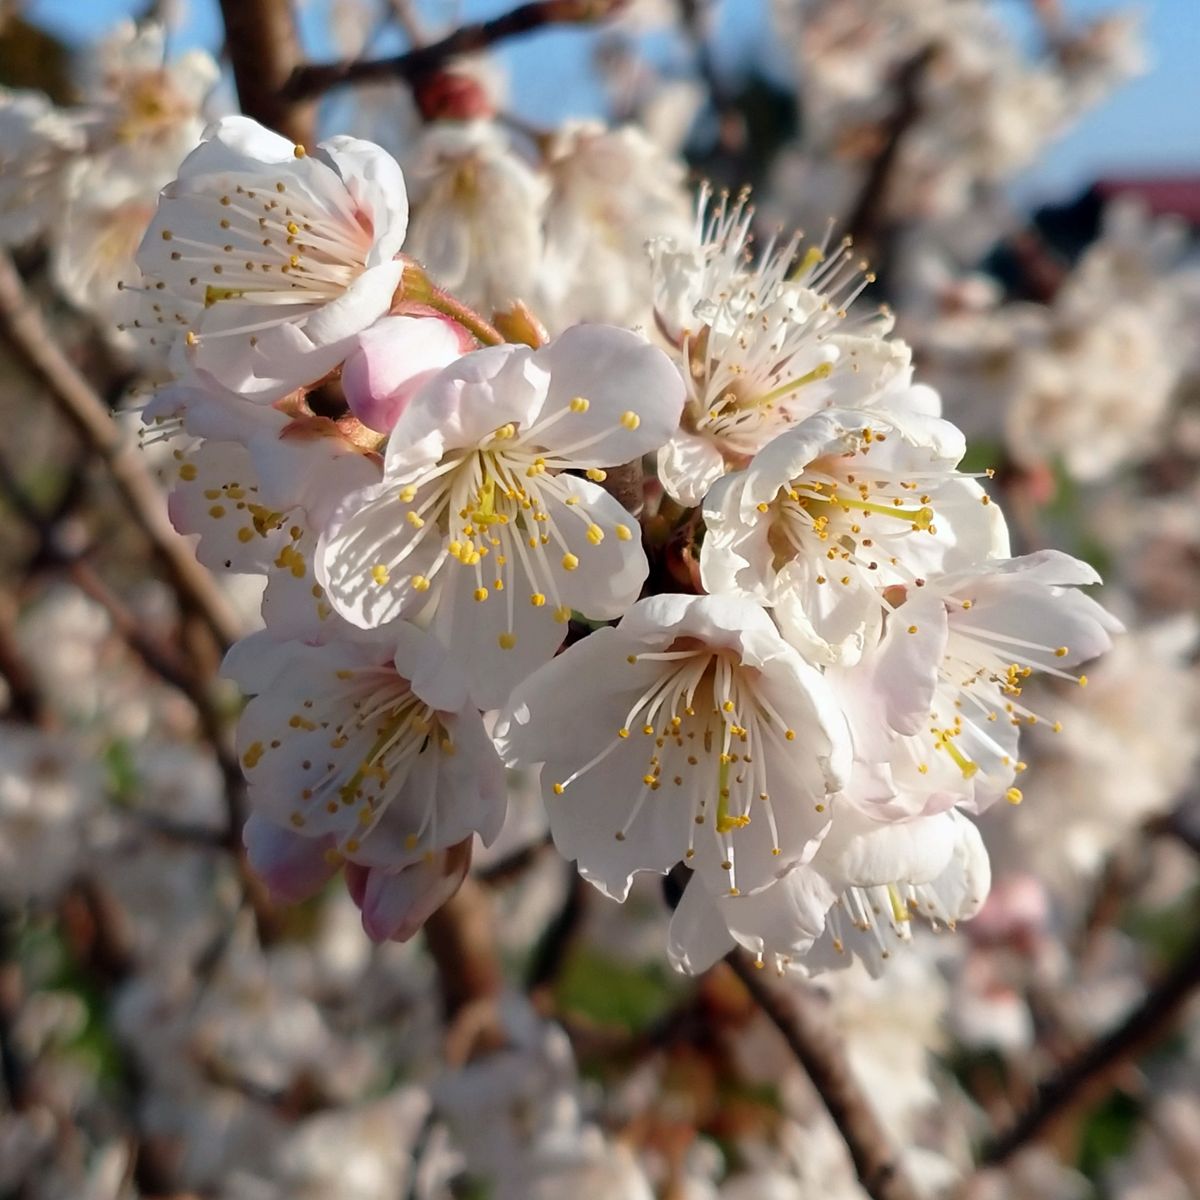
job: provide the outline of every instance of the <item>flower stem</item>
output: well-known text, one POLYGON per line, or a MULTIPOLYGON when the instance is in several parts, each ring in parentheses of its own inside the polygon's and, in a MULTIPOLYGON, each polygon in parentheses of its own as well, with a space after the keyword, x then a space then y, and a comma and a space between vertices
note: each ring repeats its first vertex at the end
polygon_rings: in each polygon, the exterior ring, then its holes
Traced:
POLYGON ((501 333, 478 313, 443 289, 437 286, 419 264, 406 262, 400 286, 393 300, 392 310, 396 311, 402 306, 419 305, 450 317, 462 326, 483 345, 500 345, 505 343, 505 339, 501 333))

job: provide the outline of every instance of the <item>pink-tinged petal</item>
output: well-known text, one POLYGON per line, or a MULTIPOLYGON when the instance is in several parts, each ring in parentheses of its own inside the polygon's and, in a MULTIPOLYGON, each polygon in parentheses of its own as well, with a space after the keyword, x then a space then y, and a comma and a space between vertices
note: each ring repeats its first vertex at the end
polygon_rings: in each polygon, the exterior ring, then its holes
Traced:
POLYGON ((343 367, 342 384, 351 411, 368 428, 384 433, 389 432, 420 387, 441 370, 472 348, 461 325, 442 317, 384 317, 359 335, 343 367))
POLYGON ((315 839, 307 838, 267 820, 257 814, 250 814, 243 831, 243 839, 250 867, 267 887, 273 899, 284 904, 299 903, 318 892, 337 871, 336 856, 331 864, 328 853, 333 847, 333 838, 315 839))
POLYGON ((392 430, 385 459, 386 477, 399 479, 438 460, 442 452, 475 445, 490 438, 496 429, 510 422, 522 427, 529 426, 541 407, 546 385, 546 374, 533 363, 533 352, 526 347, 500 346, 485 348, 463 356, 432 377, 417 391, 392 430))
POLYGON ((915 735, 928 723, 949 634, 949 623, 944 603, 940 596, 911 588, 905 602, 889 614, 887 632, 868 668, 884 702, 884 710, 888 724, 900 734, 915 735))
POLYGON ((326 161, 338 174, 361 213, 361 218, 374 232, 374 243, 367 265, 372 266, 394 259, 401 249, 408 226, 409 206, 403 172, 393 157, 372 142, 340 134, 323 142, 317 152, 317 157, 326 161))
POLYGON ((355 888, 351 893, 361 908, 364 932, 374 941, 406 941, 415 935, 429 918, 459 890, 469 870, 471 858, 471 841, 467 840, 439 854, 396 872, 375 868, 367 871, 360 899, 355 888))

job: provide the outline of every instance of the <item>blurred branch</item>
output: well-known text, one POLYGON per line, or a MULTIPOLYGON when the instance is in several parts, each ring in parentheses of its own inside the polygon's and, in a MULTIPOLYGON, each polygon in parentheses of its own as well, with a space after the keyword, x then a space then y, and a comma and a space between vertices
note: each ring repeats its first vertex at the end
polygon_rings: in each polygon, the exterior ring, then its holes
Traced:
POLYGON ((877 257, 881 251, 887 216, 887 202, 902 143, 909 130, 921 115, 919 92, 921 80, 937 49, 932 44, 921 50, 900 67, 895 82, 897 97, 896 105, 884 128, 884 142, 879 154, 872 162, 863 181, 857 200, 850 209, 846 224, 846 233, 868 256, 877 257))
POLYGON ((875 1200, 919 1200, 919 1194, 903 1169, 899 1154, 853 1074, 827 1003, 812 989, 794 982, 785 989, 769 980, 756 960, 741 949, 732 952, 725 961, 764 1013, 782 1035, 791 1051, 806 1071, 847 1146, 863 1189, 875 1200))
POLYGON ((53 717, 43 700, 14 635, 16 605, 6 596, 0 596, 0 675, 7 687, 7 714, 36 727, 45 729, 53 725, 53 717))
POLYGON ((559 912, 546 929, 534 949, 526 974, 525 985, 528 992, 536 998, 549 999, 548 993, 552 990, 581 931, 592 889, 571 863, 564 863, 565 870, 569 873, 566 898, 559 912))
POLYGON ((196 609, 223 648, 239 636, 239 622, 208 572, 197 562, 188 543, 171 528, 159 488, 134 446, 128 444, 104 403, 58 345, 8 255, 0 253, 0 332, 28 369, 44 384, 57 407, 68 419, 93 455, 105 465, 131 517, 149 540, 184 606, 196 609))
POLYGON ((550 848, 552 842, 548 834, 485 866, 476 869, 473 874, 476 879, 491 886, 502 886, 518 877, 550 848))
POLYGON ((241 109, 247 115, 299 144, 311 145, 314 134, 315 106, 299 102, 304 98, 285 94, 286 85, 303 57, 299 41, 291 0, 219 0, 226 33, 226 48, 232 67, 241 109))
MULTIPOLYGON (((282 99, 293 102, 316 97, 337 86, 400 79, 413 84, 442 67, 451 59, 481 51, 506 40, 555 25, 591 25, 618 11, 626 0, 532 0, 490 20, 464 25, 442 39, 389 58, 373 60, 362 59, 297 66, 283 88, 282 99)), ((236 7, 241 0, 223 0, 223 8, 236 7)))
POLYGON ((980 1158, 980 1166, 994 1166, 1005 1162, 1026 1145, 1040 1139, 1050 1127, 1103 1086, 1112 1072, 1168 1035, 1193 991, 1200 986, 1200 944, 1200 939, 1192 944, 1179 961, 1146 996, 1124 1021, 1049 1080, 1041 1084, 1034 1102, 1011 1127, 985 1148, 980 1158))
POLYGON ((243 804, 244 783, 239 764, 230 747, 226 721, 215 705, 201 675, 169 645, 163 645, 146 631, 134 612, 108 587, 80 550, 72 551, 58 546, 57 524, 68 515, 58 507, 51 516, 43 516, 13 478, 6 464, 0 461, 0 491, 15 513, 33 529, 41 542, 34 559, 50 566, 64 567, 75 586, 104 610, 116 634, 152 674, 184 695, 192 705, 223 776, 228 822, 223 844, 237 851, 244 821, 243 804))
POLYGON ((442 1003, 448 1026, 447 1040, 452 1041, 455 1036, 455 1024, 464 1012, 494 999, 502 987, 503 977, 496 950, 490 898, 485 890, 475 879, 468 877, 456 894, 430 917, 425 926, 426 945, 437 967, 442 1003))

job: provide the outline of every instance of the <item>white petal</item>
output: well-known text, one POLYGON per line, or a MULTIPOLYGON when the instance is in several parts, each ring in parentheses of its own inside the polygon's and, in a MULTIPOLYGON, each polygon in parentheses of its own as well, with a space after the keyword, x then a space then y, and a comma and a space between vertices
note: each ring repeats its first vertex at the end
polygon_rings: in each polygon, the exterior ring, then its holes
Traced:
POLYGON ((542 419, 567 409, 568 415, 556 423, 543 442, 550 452, 604 435, 578 454, 580 466, 613 466, 637 459, 663 445, 678 426, 684 398, 684 386, 674 366, 663 352, 627 330, 601 325, 580 325, 570 328, 534 355, 536 363, 551 374, 542 419), (578 397, 589 401, 585 412, 570 411, 571 402, 578 397))

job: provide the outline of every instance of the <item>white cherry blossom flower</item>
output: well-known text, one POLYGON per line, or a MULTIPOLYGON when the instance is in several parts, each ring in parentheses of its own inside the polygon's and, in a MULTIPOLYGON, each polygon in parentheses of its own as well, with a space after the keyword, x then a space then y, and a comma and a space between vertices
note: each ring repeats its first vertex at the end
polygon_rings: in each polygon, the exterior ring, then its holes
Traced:
MULTIPOLYGON (((204 440, 192 448, 173 450, 173 486, 167 505, 173 525, 182 533, 199 535, 196 553, 200 561, 213 571, 265 575, 268 580, 261 613, 274 637, 324 641, 348 634, 347 624, 337 619, 313 570, 318 536, 344 496, 379 479, 378 463, 341 437, 332 423, 320 418, 292 420, 271 407, 243 406, 257 419, 240 422, 248 434, 245 441, 204 440)), ((221 425, 220 397, 207 392, 202 398, 210 419, 221 425)))
POLYGON ((505 788, 502 768, 477 712, 468 702, 465 682, 434 638, 408 624, 391 629, 388 645, 336 643, 318 647, 270 642, 261 634, 243 641, 228 655, 225 669, 252 697, 238 725, 238 748, 252 807, 267 820, 321 843, 334 859, 367 868, 399 869, 445 851, 477 832, 488 843, 497 835, 505 814, 505 788))
POLYGON ((542 254, 541 216, 548 184, 513 152, 503 131, 487 120, 465 122, 436 122, 427 127, 413 156, 406 160, 414 194, 414 213, 407 249, 440 284, 465 301, 486 311, 507 306, 511 301, 532 295, 542 254))
POLYGON ((772 608, 787 638, 814 661, 852 663, 879 638, 885 607, 883 588, 908 584, 940 571, 1007 553, 1008 543, 1003 517, 980 486, 954 469, 965 448, 961 433, 947 421, 910 415, 900 424, 881 413, 829 410, 811 416, 767 445, 744 470, 725 475, 714 484, 703 506, 707 531, 700 558, 703 583, 709 592, 736 591, 772 608))
POLYGON ((362 629, 429 611, 432 629, 468 672, 475 701, 485 708, 501 705, 515 684, 556 652, 573 609, 599 621, 619 617, 637 596, 648 569, 634 520, 599 485, 605 469, 637 458, 663 444, 678 419, 682 388, 666 356, 630 332, 601 326, 577 326, 537 352, 511 346, 490 348, 467 355, 435 377, 408 404, 391 433, 382 482, 348 497, 330 524, 319 553, 318 576, 337 612, 362 629))
POLYGON ((110 327, 119 284, 129 273, 133 260, 155 210, 158 189, 169 176, 149 177, 115 169, 104 157, 81 157, 63 174, 64 211, 51 248, 51 263, 55 284, 70 302, 101 319, 106 332, 110 327))
POLYGON ((882 340, 891 320, 879 313, 860 319, 847 315, 851 303, 873 278, 853 262, 848 241, 827 255, 823 246, 811 246, 795 265, 802 244, 798 236, 781 245, 768 244, 755 266, 748 265, 751 216, 744 196, 730 208, 726 197, 707 215, 707 194, 701 197, 698 248, 680 248, 669 238, 651 245, 656 321, 674 347, 688 391, 681 428, 659 454, 659 475, 668 493, 682 504, 698 505, 711 484, 729 468, 742 466, 772 438, 797 421, 828 405, 854 406, 886 381, 907 376, 909 355, 903 343, 882 340))
POLYGON ((346 137, 330 138, 313 155, 244 117, 228 117, 211 126, 203 143, 184 160, 177 179, 165 188, 136 259, 142 274, 142 306, 134 325, 156 343, 171 342, 183 364, 208 370, 222 383, 254 400, 272 401, 323 376, 342 361, 351 338, 388 312, 404 268, 398 256, 407 229, 408 207, 403 177, 397 163, 375 145, 346 137))
POLYGON ((683 185, 684 165, 668 156, 635 125, 609 129, 596 122, 572 122, 558 130, 549 149, 547 167, 552 184, 544 216, 545 254, 538 283, 545 302, 537 306, 540 313, 559 327, 578 320, 605 321, 624 325, 644 322, 649 316, 650 273, 644 246, 653 238, 668 236, 686 240, 691 222, 683 185))
POLYGON ((878 974, 896 946, 910 942, 915 916, 950 929, 982 908, 991 883, 987 853, 976 827, 959 813, 949 812, 901 823, 875 822, 835 802, 832 828, 810 862, 796 868, 762 891, 747 896, 719 897, 694 884, 686 888, 670 928, 669 953, 676 967, 689 973, 703 971, 738 944, 780 971, 795 965, 812 974, 849 964, 853 955, 862 959, 872 974, 878 974))
POLYGON ((152 163, 151 173, 172 168, 195 146, 203 131, 202 111, 206 100, 221 75, 217 62, 204 50, 192 50, 171 61, 167 60, 167 29, 154 20, 137 25, 132 21, 121 21, 87 61, 85 88, 87 122, 94 127, 91 135, 111 167, 126 171, 146 170, 152 163))
POLYGON ((1074 589, 1099 582, 1099 575, 1085 563, 1053 550, 1018 558, 997 560, 927 581, 922 587, 890 590, 889 599, 896 604, 877 652, 852 671, 838 670, 837 686, 846 701, 860 761, 883 765, 878 773, 884 786, 878 800, 865 801, 869 811, 897 816, 961 805, 977 812, 1003 795, 1014 804, 1023 796, 1012 780, 1026 767, 1016 756, 1019 729, 1044 719, 1021 699, 1028 678, 1035 673, 1086 684, 1087 677, 1067 670, 1108 650, 1121 625, 1092 598, 1074 589))
POLYGON ((85 138, 77 120, 57 108, 40 92, 0 89, 0 245, 18 245, 34 238, 56 219, 61 210, 63 176, 68 165, 84 146, 85 138))
POLYGON ((811 857, 828 829, 827 794, 842 784, 850 750, 842 717, 820 674, 783 641, 765 612, 750 601, 727 597, 662 595, 638 602, 616 627, 600 629, 547 664, 517 689, 496 732, 510 765, 544 764, 541 778, 554 840, 565 857, 576 859, 581 873, 609 896, 624 900, 636 871, 665 872, 682 860, 695 867, 705 888, 732 895, 764 887, 790 867, 811 857))

